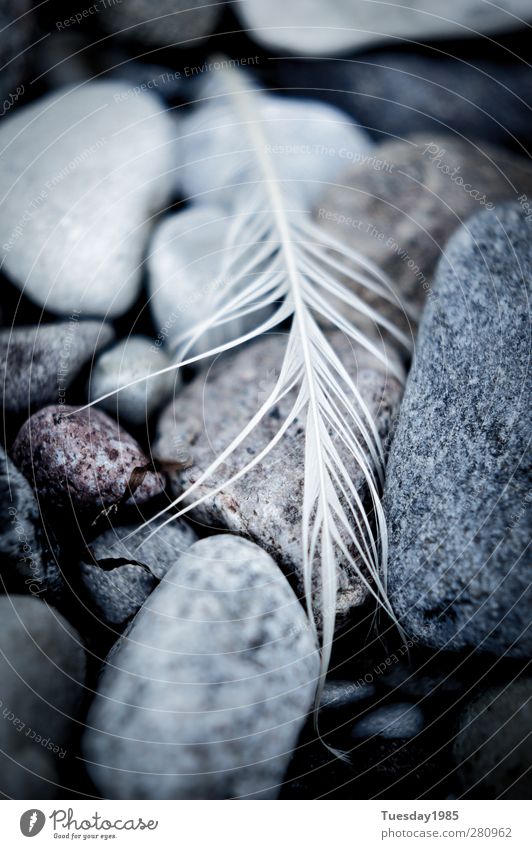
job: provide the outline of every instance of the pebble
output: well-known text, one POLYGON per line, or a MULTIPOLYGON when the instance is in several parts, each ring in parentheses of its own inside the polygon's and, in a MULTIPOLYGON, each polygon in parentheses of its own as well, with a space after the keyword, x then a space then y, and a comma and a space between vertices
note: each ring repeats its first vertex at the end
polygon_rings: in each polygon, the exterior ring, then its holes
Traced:
POLYGON ((328 680, 325 685, 320 703, 320 710, 340 711, 360 704, 373 698, 376 691, 374 685, 369 683, 355 683, 350 681, 338 680, 328 680))
POLYGON ((225 534, 200 540, 185 552, 148 599, 110 655, 89 715, 82 748, 93 780, 100 791, 109 798, 180 799, 274 798, 278 793, 290 756, 313 700, 319 669, 318 653, 303 610, 279 569, 266 553, 248 541, 225 534))
POLYGON ((148 471, 140 482, 135 480, 134 472, 149 465, 149 461, 137 442, 104 413, 93 408, 78 412, 73 406, 48 406, 31 417, 21 428, 12 449, 13 460, 36 490, 39 500, 47 507, 61 510, 68 506, 85 516, 97 514, 122 500, 131 491, 127 503, 141 504, 162 492, 163 487, 161 477, 152 471, 148 471))
POLYGON ((525 460, 530 416, 528 361, 530 284, 532 277, 532 224, 514 204, 478 214, 451 239, 436 276, 434 299, 429 301, 421 324, 414 366, 409 376, 387 469, 385 500, 389 531, 389 588, 392 605, 406 632, 422 645, 455 650, 471 647, 478 651, 529 657, 532 650, 531 596, 525 556, 531 507, 529 469, 525 460))
POLYGON ((163 526, 164 518, 141 529, 137 526, 116 526, 105 531, 88 546, 87 557, 80 565, 80 579, 86 604, 94 611, 99 622, 112 627, 123 628, 138 611, 149 595, 179 558, 181 554, 198 539, 193 529, 180 519, 163 526), (156 528, 157 532, 151 539, 147 538, 156 528), (129 540, 124 539, 131 534, 135 534, 129 540))
MULTIPOLYGON (((403 306, 415 324, 424 305, 433 295, 433 279, 437 264, 449 238, 470 216, 502 201, 515 200, 522 192, 532 197, 532 169, 526 160, 503 151, 486 147, 482 154, 473 143, 442 135, 416 135, 404 141, 390 141, 373 148, 374 159, 355 164, 344 173, 338 185, 326 190, 315 211, 315 217, 325 229, 377 264, 393 281, 403 306)), ((403 323, 398 309, 390 315, 398 322, 403 323)))
MULTIPOLYGON (((89 399, 92 401, 133 381, 171 366, 171 361, 159 345, 146 336, 137 335, 127 337, 99 356, 91 373, 89 383, 89 399)), ((172 397, 172 390, 179 379, 174 372, 166 372, 130 387, 100 402, 100 406, 111 414, 117 414, 119 418, 133 425, 143 424, 152 414, 172 397)))
MULTIPOLYGON (((206 204, 194 204, 183 211, 165 218, 155 230, 148 259, 150 308, 157 333, 157 344, 165 344, 171 352, 182 342, 182 334, 207 317, 213 311, 216 297, 223 291, 224 280, 220 273, 226 236, 230 221, 224 209, 206 204)), ((205 352, 236 338, 260 324, 267 312, 263 310, 208 330, 192 346, 186 357, 205 352)))
POLYGON ((171 192, 176 149, 174 124, 156 96, 142 92, 136 95, 126 83, 93 82, 77 88, 59 90, 17 110, 4 121, 0 129, 0 193, 4 199, 0 235, 0 253, 5 273, 33 302, 63 316, 77 310, 84 315, 116 316, 123 313, 134 303, 140 289, 142 264, 154 214, 167 204, 171 192))
POLYGON ((414 133, 442 135, 446 133, 509 148, 524 153, 532 140, 532 123, 529 116, 532 105, 532 70, 526 62, 500 57, 495 61, 485 56, 472 58, 465 53, 460 57, 426 55, 410 51, 406 52, 383 51, 358 55, 349 61, 325 60, 318 62, 301 58, 275 63, 268 81, 275 87, 284 86, 301 91, 302 96, 321 98, 344 110, 353 117, 378 141, 401 139, 414 133))
MULTIPOLYGON (((362 156, 372 148, 370 136, 340 110, 317 100, 306 100, 261 92, 262 85, 240 71, 234 82, 252 86, 251 99, 257 129, 263 139, 265 151, 282 185, 283 196, 289 208, 309 209, 323 191, 324 184, 336 181, 351 157, 362 156)), ((261 173, 245 121, 240 118, 235 103, 230 77, 211 75, 197 93, 198 100, 205 99, 207 103, 192 111, 182 122, 183 189, 186 198, 231 208, 230 203, 234 193, 228 193, 227 187, 242 182, 242 169, 249 165, 254 180, 261 173)))
MULTIPOLYGON (((185 387, 178 399, 164 410, 158 424, 154 454, 164 460, 172 460, 172 453, 163 458, 163 448, 188 445, 191 456, 190 467, 169 472, 170 487, 175 495, 194 482, 253 416, 268 396, 278 375, 287 337, 275 334, 242 350, 232 357, 220 358, 207 377, 200 377, 185 387)), ((256 466, 238 481, 208 499, 193 511, 194 518, 208 526, 220 527, 247 537, 268 551, 295 584, 297 594, 303 595, 301 521, 304 454, 304 421, 298 420, 263 462, 256 466)), ((329 337, 342 360, 356 380, 360 393, 373 416, 382 440, 388 439, 398 410, 402 391, 400 383, 370 354, 357 349, 355 358, 352 346, 340 332, 329 337)), ((205 495, 240 469, 272 439, 296 399, 294 393, 286 396, 263 420, 227 463, 208 483, 201 486, 189 497, 187 503, 205 495)), ((344 564, 339 567, 339 592, 337 602, 339 621, 352 609, 367 599, 368 591, 351 568, 344 564)), ((353 479, 363 500, 365 489, 360 469, 353 467, 353 479)))
POLYGON ((4 33, 0 47, 0 66, 2 70, 2 76, 0 92, 0 117, 7 114, 24 94, 25 90, 24 79, 27 72, 28 62, 28 55, 27 51, 30 47, 35 34, 31 0, 0 0, 0 32, 4 33))
POLYGON ((512 680, 507 685, 490 688, 479 695, 465 707, 459 719, 458 730, 453 747, 453 754, 462 791, 470 798, 493 799, 529 799, 532 791, 532 777, 529 767, 532 760, 532 739, 530 732, 532 721, 532 682, 530 678, 512 680))
POLYGON ((356 739, 378 737, 390 740, 397 739, 407 740, 416 736, 423 730, 425 723, 423 713, 418 706, 410 703, 397 703, 379 707, 358 721, 352 729, 352 736, 356 739))
POLYGON ((116 0, 109 0, 105 7, 97 16, 99 25, 108 32, 123 40, 133 41, 155 47, 168 47, 193 48, 213 32, 223 9, 223 3, 212 3, 207 0, 130 0, 123 2, 116 0))
POLYGON ((28 596, 13 595, 0 597, 0 666, 2 719, 0 723, 0 792, 8 797, 18 799, 36 799, 63 798, 68 791, 68 778, 63 775, 65 758, 72 754, 71 737, 83 693, 85 662, 83 647, 79 635, 57 611, 43 602, 28 596))
POLYGON ((388 4, 385 9, 380 5, 362 0, 335 0, 334 4, 322 4, 313 0, 294 0, 289 4, 281 0, 271 0, 267 4, 261 0, 248 0, 233 6, 242 26, 259 45, 278 54, 337 56, 367 47, 388 42, 423 42, 442 39, 458 39, 482 35, 510 32, 517 29, 532 18, 529 0, 508 0, 503 6, 487 4, 480 0, 447 0, 444 16, 439 0, 416 0, 415 4, 388 4))
POLYGON ((4 410, 12 414, 26 413, 54 402, 62 403, 66 396, 66 391, 81 369, 92 357, 114 337, 113 329, 107 324, 96 321, 79 321, 76 315, 73 320, 28 327, 14 327, 0 331, 0 396, 4 410))

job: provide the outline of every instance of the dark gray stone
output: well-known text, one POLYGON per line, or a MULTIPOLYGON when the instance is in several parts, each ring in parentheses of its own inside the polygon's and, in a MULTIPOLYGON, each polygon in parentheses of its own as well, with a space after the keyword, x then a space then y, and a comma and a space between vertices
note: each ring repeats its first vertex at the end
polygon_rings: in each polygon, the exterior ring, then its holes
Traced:
POLYGON ((2 525, 0 531, 0 551, 2 574, 8 581, 12 577, 16 576, 29 587, 34 583, 34 592, 40 592, 45 572, 45 561, 41 538, 38 528, 40 520, 39 508, 32 489, 26 479, 0 448, 0 510, 2 518, 2 525))
POLYGON ((379 737, 386 739, 410 739, 421 733, 425 724, 423 713, 418 706, 410 703, 396 703, 379 707, 358 721, 352 729, 352 736, 357 739, 379 737))
POLYGON ((532 224, 515 204, 476 216, 451 240, 437 273, 434 298, 429 301, 421 326, 414 365, 409 377, 388 465, 385 498, 390 539, 389 588, 393 607, 405 630, 423 645, 454 650, 469 647, 484 651, 528 656, 532 650, 530 575, 525 567, 530 511, 530 470, 527 459, 530 415, 530 319, 529 310, 532 273, 532 224))
POLYGON ((28 65, 28 55, 27 50, 30 46, 35 33, 31 0, 0 0, 0 30, 3 34, 0 47, 0 67, 2 68, 0 94, 0 117, 6 115, 10 110, 25 93, 24 79, 28 65))
POLYGON ((432 281, 437 264, 452 233, 474 213, 504 201, 516 200, 522 193, 532 198, 532 169, 526 159, 486 146, 482 152, 472 143, 451 136, 426 134, 413 136, 405 141, 389 141, 372 149, 372 158, 355 163, 338 181, 339 185, 330 188, 323 195, 314 215, 331 234, 365 255, 389 275, 399 296, 400 306, 396 309, 380 300, 375 305, 400 325, 415 324, 426 301, 433 296, 432 281))
POLYGON ((454 133, 477 142, 482 141, 522 151, 522 144, 526 149, 532 141, 532 68, 524 61, 501 57, 495 62, 487 58, 471 59, 425 55, 408 52, 381 51, 373 54, 364 54, 342 61, 285 60, 265 69, 271 74, 270 81, 306 96, 324 99, 346 110, 380 142, 396 137, 400 139, 415 133, 454 133))
POLYGON ((104 795, 115 798, 192 799, 275 798, 315 693, 320 659, 303 610, 279 569, 267 554, 251 542, 225 534, 200 540, 185 552, 152 593, 110 655, 89 715, 83 745, 92 778, 104 795))
POLYGON ((462 792, 468 796, 484 799, 529 799, 532 792, 532 774, 529 766, 532 761, 532 736, 530 732, 532 725, 532 682, 530 678, 513 680, 506 685, 488 689, 471 701, 461 713, 458 724, 458 730, 453 747, 453 755, 462 792))
POLYGON ((43 602, 32 597, 12 595, 0 597, 0 679, 2 683, 0 727, 0 793, 16 799, 64 798, 70 788, 60 785, 62 766, 71 748, 70 739, 83 693, 85 661, 81 638, 58 612, 43 602))
POLYGON ((95 321, 82 321, 76 316, 73 320, 30 327, 16 327, 0 331, 0 397, 4 411, 15 414, 42 407, 53 402, 63 403, 67 389, 85 363, 101 348, 111 341, 114 335, 112 328, 107 324, 95 321))
MULTIPOLYGON (((287 337, 276 334, 247 347, 232 357, 219 359, 209 375, 199 377, 189 385, 163 413, 159 422, 154 454, 162 459, 176 461, 183 456, 183 444, 188 445, 192 458, 192 466, 169 471, 170 486, 175 495, 196 481, 200 474, 246 425, 269 395, 278 377, 287 337), (175 458, 171 452, 171 445, 177 446, 175 458)), ((293 582, 300 597, 304 596, 302 572, 302 494, 304 474, 305 422, 301 416, 264 460, 239 480, 207 499, 191 513, 199 521, 248 537, 268 551, 293 582)), ((330 338, 338 354, 353 377, 384 441, 388 438, 398 410, 403 387, 374 356, 352 345, 341 333, 334 333, 330 338)), ((273 438, 294 404, 296 395, 293 390, 262 421, 220 470, 185 499, 187 504, 207 494, 239 470, 273 438)), ((352 608, 364 603, 370 592, 350 564, 340 562, 338 572, 339 588, 337 607, 339 622, 352 608)), ((362 499, 367 495, 363 474, 345 451, 344 461, 353 467, 352 474, 362 499)), ((315 584, 316 611, 320 609, 318 601, 320 588, 315 584)))
POLYGON ((343 710, 360 704, 371 699, 375 696, 375 688, 373 684, 367 683, 358 683, 349 681, 337 680, 328 680, 325 685, 320 703, 320 710, 343 710))
POLYGON ((121 628, 136 614, 149 595, 186 549, 196 541, 197 536, 191 527, 180 519, 163 526, 164 518, 141 529, 136 526, 117 526, 102 533, 88 548, 88 556, 80 565, 80 577, 85 596, 85 601, 94 611, 99 620, 109 626, 121 628), (157 528, 157 533, 148 540, 149 535, 157 528), (130 539, 124 540, 129 534, 134 534, 130 539))
POLYGON ((120 502, 141 504, 163 491, 163 481, 159 475, 149 469, 145 474, 139 470, 150 468, 148 459, 136 441, 103 412, 92 408, 79 412, 73 406, 47 406, 27 420, 20 430, 12 449, 13 460, 32 484, 39 497, 47 507, 62 508, 69 506, 83 514, 95 514, 120 502))

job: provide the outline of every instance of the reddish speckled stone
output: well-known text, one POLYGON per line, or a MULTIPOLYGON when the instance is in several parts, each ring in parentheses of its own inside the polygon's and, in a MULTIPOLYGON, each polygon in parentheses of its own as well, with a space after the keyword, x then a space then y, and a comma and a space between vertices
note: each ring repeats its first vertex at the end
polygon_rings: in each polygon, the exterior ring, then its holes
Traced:
MULTIPOLYGON (((148 459, 136 441, 107 415, 93 408, 76 413, 73 406, 47 406, 26 421, 19 432, 12 449, 13 459, 40 496, 52 507, 63 507, 70 503, 76 511, 95 513, 121 499, 127 489, 134 469, 146 466, 148 459)), ((148 472, 129 501, 143 503, 161 492, 163 487, 162 479, 154 472, 148 472)))

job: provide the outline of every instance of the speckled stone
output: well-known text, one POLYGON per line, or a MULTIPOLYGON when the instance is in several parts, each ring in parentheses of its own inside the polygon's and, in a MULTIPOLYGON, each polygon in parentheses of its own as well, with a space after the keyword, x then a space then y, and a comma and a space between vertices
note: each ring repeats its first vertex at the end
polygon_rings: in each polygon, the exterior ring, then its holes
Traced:
MULTIPOLYGON (((139 335, 128 337, 99 356, 91 373, 89 384, 89 400, 94 400, 129 383, 170 366, 171 361, 162 348, 156 345, 154 340, 144 336, 139 335)), ((156 376, 122 390, 118 393, 102 401, 99 406, 129 423, 136 425, 144 423, 157 409, 169 400, 175 387, 179 386, 180 378, 174 371, 156 376)))
POLYGON ((343 61, 322 59, 318 62, 300 57, 271 63, 267 70, 269 83, 274 87, 296 89, 302 96, 322 98, 345 110, 378 141, 400 139, 415 133, 435 134, 450 133, 475 141, 499 145, 523 152, 521 146, 528 147, 532 139, 532 69, 528 63, 509 54, 490 59, 491 44, 487 43, 483 51, 476 48, 474 57, 466 52, 462 57, 417 53, 411 48, 407 51, 381 50, 375 53, 362 53, 343 61))
POLYGON ((532 682, 529 677, 512 681, 505 685, 491 688, 480 694, 465 707, 458 720, 458 731, 452 749, 461 791, 469 797, 485 799, 529 799, 532 791, 532 778, 530 768, 532 760, 532 738, 530 731, 532 724, 532 682))
POLYGON ((67 388, 87 361, 113 338, 114 332, 108 324, 95 321, 80 321, 76 315, 70 322, 60 322, 30 327, 16 327, 0 331, 0 396, 4 411, 16 414, 64 400, 67 388))
POLYGON ((407 632, 422 644, 435 648, 458 649, 473 647, 477 650, 529 657, 532 647, 530 576, 525 565, 530 511, 530 469, 526 458, 530 417, 530 319, 529 310, 532 273, 532 224, 515 204, 497 210, 477 215, 453 237, 438 270, 435 285, 436 298, 429 302, 421 324, 415 362, 409 377, 387 469, 385 501, 390 537, 389 588, 393 608, 407 632))
MULTIPOLYGON (((337 185, 325 191, 315 210, 315 218, 330 233, 361 252, 387 273, 395 285, 402 306, 414 326, 426 301, 433 296, 433 279, 438 260, 445 250, 448 239, 471 215, 503 200, 514 200, 524 192, 532 198, 532 169, 525 159, 488 146, 481 152, 475 144, 452 136, 426 134, 413 136, 405 141, 391 140, 372 149, 373 159, 356 163, 342 174, 337 185)), ((380 300, 377 306, 400 324, 408 326, 407 317, 400 308, 389 307, 380 300)))
POLYGON ((375 688, 373 684, 369 683, 359 683, 341 680, 328 680, 325 685, 320 703, 320 710, 334 711, 338 711, 353 707, 371 699, 375 696, 375 688))
POLYGON ((266 553, 248 541, 227 534, 201 540, 189 548, 154 591, 110 655, 89 715, 82 748, 93 780, 102 794, 112 798, 192 799, 271 798, 276 796, 297 738, 313 699, 319 668, 318 653, 303 610, 279 569, 266 553))
POLYGON ((184 48, 192 48, 212 33, 223 10, 223 3, 213 3, 208 0, 124 0, 113 2, 109 0, 105 7, 97 16, 97 23, 118 38, 156 47, 174 46, 184 48))
MULTIPOLYGON (((97 513, 122 499, 127 493, 134 470, 145 467, 149 461, 136 441, 104 413, 93 408, 75 413, 76 408, 65 406, 47 406, 27 420, 19 432, 12 449, 13 460, 33 486, 44 505, 55 508, 63 508, 70 504, 73 509, 85 514, 97 513)), ((162 491, 162 481, 156 473, 149 471, 128 501, 142 504, 162 491)))
POLYGON ((68 783, 61 785, 61 771, 64 760, 71 752, 71 737, 83 693, 85 666, 83 646, 79 635, 58 612, 43 602, 28 596, 13 595, 0 597, 0 678, 2 682, 0 734, 0 792, 8 797, 18 799, 63 798, 68 791, 68 783))
POLYGON ((133 93, 126 83, 97 82, 58 90, 10 113, 0 125, 0 193, 3 198, 3 212, 0 224, 0 254, 3 272, 35 303, 63 316, 78 308, 84 316, 115 316, 123 313, 134 303, 140 289, 142 264, 154 214, 164 207, 174 190, 172 174, 176 164, 176 125, 154 93, 133 93))
POLYGON ((80 579, 83 587, 85 603, 93 610, 99 622, 112 627, 123 628, 136 613, 156 586, 185 550, 196 541, 197 536, 193 529, 182 520, 176 520, 164 526, 165 517, 141 529, 137 526, 116 526, 105 531, 88 546, 87 556, 80 565, 80 579), (152 538, 147 539, 154 529, 158 531, 152 538))
MULTIPOLYGON (((164 411, 159 422, 154 452, 158 457, 173 444, 181 448, 188 444, 192 460, 191 468, 172 471, 169 476, 170 486, 176 494, 195 481, 222 449, 226 448, 267 398, 278 375, 287 338, 277 334, 246 348, 234 356, 221 359, 206 377, 199 377, 184 389, 179 398, 164 411)), ((219 526, 249 538, 269 552, 294 584, 298 595, 303 596, 301 529, 305 423, 301 418, 292 426, 266 459, 238 481, 223 489, 194 510, 194 517, 210 526, 219 526)), ((354 351, 348 340, 339 333, 330 336, 337 352, 355 379, 364 401, 375 418, 377 430, 384 441, 389 435, 401 400, 402 386, 374 357, 361 350, 354 351)), ((288 395, 270 412, 225 465, 208 483, 201 486, 189 497, 191 501, 208 493, 242 467, 272 439, 296 399, 294 393, 288 395)), ((347 564, 339 564, 338 621, 352 608, 366 600, 369 591, 347 564)), ((366 494, 362 474, 358 468, 353 466, 353 479, 363 500, 366 494)), ((319 589, 316 584, 316 610, 320 609, 318 601, 319 589)), ((345 463, 353 462, 345 455, 345 463)))

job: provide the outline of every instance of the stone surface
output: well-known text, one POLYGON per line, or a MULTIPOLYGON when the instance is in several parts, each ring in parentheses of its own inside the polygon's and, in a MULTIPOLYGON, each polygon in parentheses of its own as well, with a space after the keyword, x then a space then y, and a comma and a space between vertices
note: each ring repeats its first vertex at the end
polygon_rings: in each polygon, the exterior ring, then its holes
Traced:
POLYGON ((275 797, 314 695, 319 667, 318 654, 303 610, 278 567, 264 551, 247 541, 227 535, 206 538, 193 545, 173 567, 147 601, 110 656, 87 721, 83 750, 98 789, 111 798, 219 799, 275 797))
POLYGON ((511 58, 473 58, 464 51, 463 58, 408 52, 380 51, 376 53, 362 54, 345 61, 329 60, 294 59, 276 62, 268 71, 268 81, 274 85, 298 90, 303 96, 325 99, 352 115, 376 140, 384 142, 394 137, 400 139, 415 133, 434 134, 455 133, 473 141, 482 141, 522 151, 521 145, 528 147, 532 141, 532 70, 526 62, 511 58))
POLYGON ((371 684, 360 684, 349 681, 337 680, 328 680, 325 685, 320 703, 320 710, 339 711, 356 706, 365 701, 372 699, 375 695, 375 687, 371 684))
POLYGON ((149 595, 171 567, 175 564, 182 553, 196 541, 197 536, 191 527, 180 519, 163 526, 160 520, 141 529, 136 526, 116 526, 104 532, 88 546, 87 556, 80 565, 80 578, 86 602, 94 611, 99 621, 109 626, 122 628, 138 611, 149 595), (156 529, 157 534, 148 540, 148 536, 156 529), (131 539, 125 540, 130 534, 134 534, 131 539))
POLYGON ((162 480, 154 471, 147 471, 144 477, 135 471, 146 467, 149 461, 136 441, 104 413, 93 408, 77 413, 75 407, 65 406, 47 406, 27 420, 19 432, 12 449, 13 460, 36 490, 39 500, 47 507, 61 509, 69 505, 82 514, 96 514, 122 500, 142 504, 162 491, 162 480))
MULTIPOLYGON (((352 248, 360 251, 387 273, 395 285, 403 307, 415 323, 426 300, 432 296, 433 274, 449 238, 471 215, 503 200, 514 200, 523 193, 532 198, 532 169, 525 159, 488 147, 482 153, 471 143, 448 136, 417 135, 405 141, 391 141, 373 148, 374 160, 356 164, 343 174, 337 185, 324 193, 315 211, 316 218, 332 235, 347 242, 352 248)), ((398 308, 390 314, 397 323, 404 324, 406 319, 398 308)))
MULTIPOLYGON (((161 456, 174 443, 182 453, 183 444, 189 446, 192 467, 171 472, 169 476, 171 489, 177 494, 194 482, 249 421, 268 397, 277 379, 286 343, 286 336, 276 334, 243 349, 233 357, 220 359, 207 377, 199 377, 185 388, 177 400, 164 411, 159 422, 154 454, 170 461, 173 455, 161 456)), ((265 459, 239 480, 207 500, 193 511, 194 517, 209 526, 219 526, 249 538, 267 550, 285 571, 299 595, 303 595, 302 570, 302 532, 301 528, 305 422, 299 418, 265 459)), ((354 351, 347 338, 337 333, 330 337, 335 349, 355 380, 362 397, 374 419, 382 440, 386 440, 399 407, 403 387, 373 356, 361 350, 354 351)), ((285 397, 265 418, 217 474, 188 497, 190 502, 207 494, 239 470, 273 438, 295 401, 295 391, 285 397)), ((366 599, 369 591, 347 564, 340 564, 337 609, 342 616, 366 599)), ((353 465, 353 480, 363 499, 367 495, 361 470, 353 465)), ((344 457, 344 462, 352 463, 351 457, 344 457)))
POLYGON ((207 0, 120 0, 109 0, 106 7, 97 16, 98 24, 121 39, 139 42, 143 45, 158 47, 176 46, 182 48, 193 48, 202 40, 209 36, 215 28, 223 8, 223 3, 212 3, 207 0))
MULTIPOLYGON (((99 356, 91 373, 89 383, 89 396, 92 401, 129 383, 165 368, 171 365, 171 361, 159 345, 148 337, 139 335, 128 337, 99 356)), ((102 401, 99 405, 109 412, 134 425, 142 424, 161 406, 169 400, 177 381, 179 386, 180 378, 174 373, 168 372, 124 389, 120 392, 102 401)))
POLYGON ((530 512, 530 472, 526 458, 530 417, 529 328, 530 281, 532 277, 532 224, 515 204, 503 208, 475 216, 451 241, 437 273, 434 299, 430 300, 421 323, 415 362, 409 377, 387 469, 385 500, 390 539, 389 588, 392 604, 405 630, 423 645, 454 650, 469 647, 482 651, 528 656, 532 649, 530 576, 525 566, 530 512))
POLYGON ((24 52, 30 47, 34 34, 34 21, 31 13, 32 3, 28 0, 0 0, 0 31, 4 33, 0 50, 0 66, 2 70, 2 78, 0 90, 0 117, 6 115, 25 92, 24 79, 28 62, 28 54, 24 52))
POLYGON ((331 0, 326 5, 319 0, 294 0, 289 4, 281 0, 271 0, 267 4, 261 0, 248 0, 242 3, 235 3, 234 8, 243 26, 258 43, 278 53, 286 53, 330 56, 389 41, 402 42, 468 38, 480 34, 501 33, 519 29, 532 15, 528 0, 508 0, 503 4, 487 4, 480 0, 448 0, 443 15, 441 4, 435 0, 416 0, 414 4, 394 3, 368 3, 363 0, 331 0))
POLYGON ((508 799, 529 799, 532 791, 532 778, 529 769, 532 757, 532 739, 530 735, 532 720, 532 682, 529 678, 513 680, 506 685, 486 690, 467 705, 460 716, 458 732, 453 745, 453 755, 457 768, 462 792, 469 797, 487 799, 501 798, 508 799))
POLYGON ((0 597, 0 678, 2 682, 0 734, 0 792, 11 798, 20 799, 63 798, 68 791, 68 784, 61 784, 61 770, 65 757, 70 754, 70 738, 83 692, 85 669, 84 651, 79 635, 57 611, 35 598, 13 595, 0 597))
POLYGON ((0 448, 0 511, 3 521, 0 533, 0 566, 2 577, 10 584, 19 583, 37 595, 42 590, 46 577, 46 560, 44 554, 40 529, 40 515, 38 505, 31 487, 26 479, 0 448))
POLYGON ((395 739, 409 739, 414 737, 422 731, 425 724, 423 714, 419 707, 410 703, 396 703, 379 707, 358 721, 352 729, 352 736, 356 739, 378 737, 390 740, 395 739))
POLYGON ((0 331, 0 396, 3 408, 7 412, 17 414, 42 407, 53 402, 64 403, 67 389, 85 363, 115 336, 110 326, 96 321, 79 321, 76 316, 69 322, 60 322, 28 327, 14 327, 0 331))
POLYGON ((85 315, 119 315, 129 308, 139 292, 142 261, 154 213, 165 205, 171 192, 175 153, 175 127, 158 98, 145 92, 132 96, 126 84, 97 82, 75 89, 62 89, 12 113, 0 128, 0 193, 4 199, 0 236, 3 270, 30 299, 56 313, 67 314, 78 308, 85 315))
POLYGON ((197 94, 198 99, 207 101, 184 118, 182 123, 183 187, 185 198, 201 200, 230 209, 231 197, 226 186, 242 184, 242 170, 249 165, 253 181, 260 173, 256 148, 262 145, 282 185, 284 198, 290 197, 290 208, 309 209, 323 190, 324 184, 335 181, 345 168, 346 158, 361 156, 372 148, 372 143, 368 134, 358 126, 342 111, 318 100, 305 100, 261 92, 263 84, 241 71, 232 74, 209 74, 197 94), (243 117, 234 94, 243 86, 249 99, 247 107, 253 112, 254 125, 243 117), (254 127, 258 137, 255 141, 250 133, 254 127))
MULTIPOLYGON (((180 337, 193 326, 206 318, 209 312, 213 312, 216 299, 223 293, 224 283, 221 267, 223 262, 225 241, 231 220, 222 208, 204 204, 197 204, 164 219, 155 230, 148 259, 150 308, 156 331, 156 345, 166 345, 170 352, 183 341, 180 337)), ((257 312, 210 329, 193 344, 187 356, 202 353, 235 338, 258 325, 261 320, 257 312)), ((259 315, 266 317, 266 310, 259 315)))

